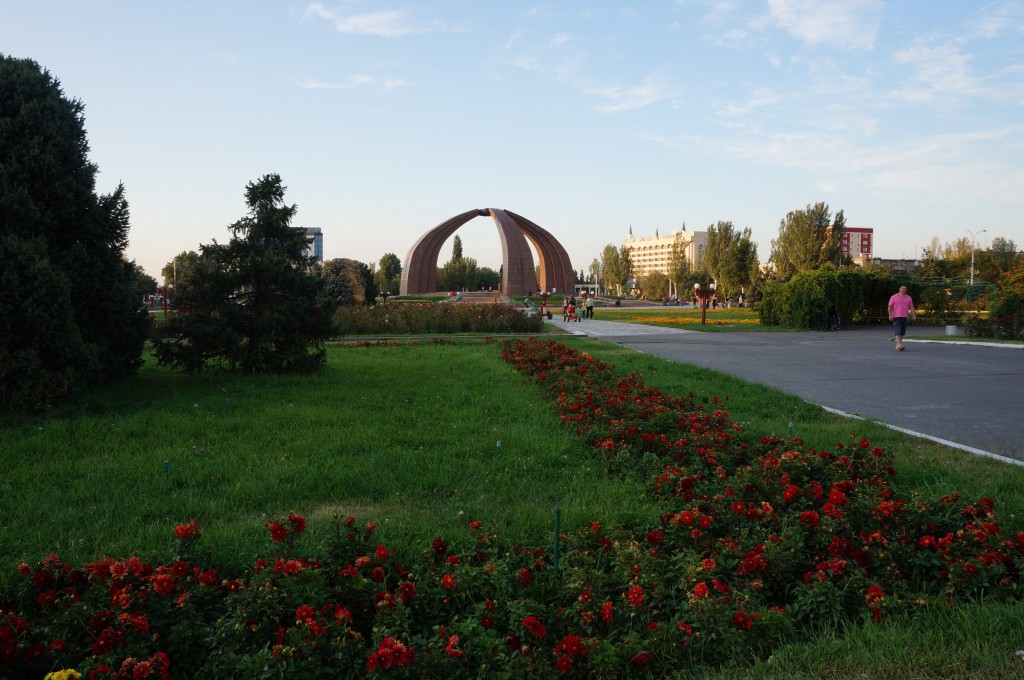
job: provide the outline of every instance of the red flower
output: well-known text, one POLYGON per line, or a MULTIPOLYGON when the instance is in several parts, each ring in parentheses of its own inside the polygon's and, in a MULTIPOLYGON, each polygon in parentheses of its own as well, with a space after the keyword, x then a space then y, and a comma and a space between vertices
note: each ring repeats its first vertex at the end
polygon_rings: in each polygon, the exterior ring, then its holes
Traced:
POLYGON ((886 595, 883 589, 877 585, 873 584, 868 587, 865 597, 865 602, 869 607, 878 604, 886 595))
POLYGON ((664 531, 657 529, 649 532, 646 537, 647 542, 651 545, 656 546, 660 544, 664 541, 665 535, 664 531))
POLYGON ((153 579, 153 585, 155 592, 160 595, 168 595, 174 590, 175 582, 173 576, 166 574, 158 574, 153 579))
POLYGON ((198 538, 200 535, 200 531, 196 520, 192 519, 188 523, 179 525, 175 527, 175 535, 180 540, 185 540, 198 538))
POLYGON ((305 531, 306 525, 306 519, 300 515, 290 513, 287 519, 292 526, 294 533, 301 533, 305 531))
POLYGON ((613 607, 612 602, 606 601, 601 608, 601 617, 603 621, 608 622, 612 621, 613 617, 613 607))
POLYGON ((532 572, 527 568, 521 568, 519 575, 519 583, 524 586, 528 586, 531 584, 533 577, 532 572))
POLYGON ((547 631, 546 626, 542 623, 534 615, 529 615, 523 619, 522 623, 538 640, 545 636, 547 631))
POLYGON ((642 606, 644 599, 644 591, 642 587, 638 585, 631 586, 627 593, 627 598, 630 604, 635 607, 639 607, 642 606))
POLYGON ((265 527, 269 529, 273 542, 282 542, 287 538, 288 532, 286 527, 281 524, 270 521, 265 524, 265 527))
POLYGON ((456 587, 457 585, 454 575, 450 574, 445 574, 441 580, 441 584, 445 589, 450 590, 456 587))
POLYGON ((449 638, 445 650, 446 654, 455 658, 463 658, 467 655, 462 651, 457 648, 459 641, 459 637, 454 635, 449 638))
POLYGON ((377 651, 371 654, 367 661, 367 667, 370 672, 375 672, 379 669, 386 670, 410 665, 415 660, 415 647, 409 647, 392 637, 386 637, 380 644, 377 651))
POLYGON ((398 593, 398 600, 406 604, 414 599, 416 595, 416 588, 415 584, 409 581, 406 581, 399 586, 398 593))
POLYGON ((817 527, 819 523, 819 516, 817 512, 813 511, 804 511, 799 518, 800 522, 811 527, 817 527))
POLYGON ((799 488, 795 485, 789 485, 785 490, 783 494, 783 498, 787 503, 791 502, 795 499, 799 492, 799 488))
POLYGON ((692 592, 695 598, 704 598, 708 596, 710 592, 708 587, 705 582, 698 582, 694 587, 692 592))
POLYGON ((753 622, 744 611, 736 611, 733 616, 733 625, 737 628, 743 630, 751 630, 753 627, 753 622))

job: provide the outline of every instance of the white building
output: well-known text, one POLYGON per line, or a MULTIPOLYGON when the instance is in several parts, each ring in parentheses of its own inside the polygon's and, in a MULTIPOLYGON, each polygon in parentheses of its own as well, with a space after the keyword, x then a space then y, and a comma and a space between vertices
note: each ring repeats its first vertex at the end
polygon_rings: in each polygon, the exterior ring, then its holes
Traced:
POLYGON ((660 235, 657 229, 654 236, 636 238, 630 226, 628 239, 621 245, 623 249, 628 251, 633 268, 633 279, 639 279, 648 274, 655 271, 668 274, 674 246, 679 238, 689 269, 699 269, 702 264, 706 245, 707 231, 687 231, 685 227, 665 235, 660 235))

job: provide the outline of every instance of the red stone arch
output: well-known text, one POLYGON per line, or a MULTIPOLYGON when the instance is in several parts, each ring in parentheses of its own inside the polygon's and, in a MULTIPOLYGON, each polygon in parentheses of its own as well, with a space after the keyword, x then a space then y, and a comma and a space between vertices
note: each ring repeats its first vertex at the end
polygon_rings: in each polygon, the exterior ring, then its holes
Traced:
POLYGON ((479 216, 491 216, 497 226, 503 254, 501 291, 507 295, 524 295, 537 289, 532 253, 530 243, 536 248, 540 262, 540 289, 546 291, 575 291, 575 274, 565 248, 548 232, 529 220, 510 211, 498 209, 478 209, 459 214, 438 225, 420 237, 408 252, 403 268, 400 291, 402 295, 430 294, 437 291, 436 268, 441 247, 452 234, 467 222, 479 216))

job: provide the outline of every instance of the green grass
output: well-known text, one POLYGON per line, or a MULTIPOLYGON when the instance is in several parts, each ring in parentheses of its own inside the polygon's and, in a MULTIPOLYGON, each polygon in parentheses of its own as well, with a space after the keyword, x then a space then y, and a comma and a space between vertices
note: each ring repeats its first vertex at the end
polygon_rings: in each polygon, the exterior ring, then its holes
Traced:
POLYGON ((501 361, 497 344, 332 349, 326 372, 316 376, 239 377, 216 372, 189 378, 148 364, 137 377, 40 418, 7 419, 0 440, 6 467, 0 486, 0 573, 8 576, 19 561, 33 562, 52 551, 75 563, 104 555, 165 557, 173 546, 172 527, 193 517, 199 521, 216 560, 233 566, 248 563, 265 549, 263 522, 295 510, 308 516, 313 534, 334 513, 378 521, 383 540, 412 548, 440 534, 457 535, 470 519, 483 519, 488 526, 515 541, 544 545, 549 539, 553 507, 561 505, 566 525, 593 521, 627 525, 658 516, 632 485, 607 478, 584 442, 560 428, 554 410, 501 361))
MULTIPOLYGON (((164 560, 174 551, 173 526, 194 516, 201 524, 209 559, 238 568, 268 551, 264 521, 296 510, 310 518, 310 546, 336 513, 379 522, 379 540, 402 550, 422 550, 434 536, 456 537, 467 522, 477 518, 513 542, 542 546, 550 542, 553 507, 562 507, 564 532, 598 519, 604 526, 650 527, 663 510, 630 481, 607 478, 595 453, 558 423, 551 404, 501 361, 497 343, 331 349, 327 369, 317 376, 240 376, 214 372, 190 378, 148 363, 137 377, 89 394, 79 402, 39 417, 4 417, 0 441, 5 470, 0 482, 0 586, 13 579, 16 565, 56 551, 75 564, 105 555, 164 560)), ((894 454, 898 485, 904 494, 916 489, 936 495, 956 490, 995 498, 1006 532, 1024 529, 1024 470, 902 435, 876 423, 843 419, 793 397, 718 373, 669 362, 611 344, 571 337, 565 343, 617 365, 622 372, 638 371, 650 387, 719 401, 750 432, 787 435, 800 436, 812 446, 831 450, 864 437, 894 454)), ((736 667, 707 672, 710 678, 1011 678, 1024 671, 1013 652, 1024 647, 1020 634, 1024 605, 979 605, 936 610, 911 620, 825 631, 814 642, 782 646, 768 662, 736 659, 736 667)))

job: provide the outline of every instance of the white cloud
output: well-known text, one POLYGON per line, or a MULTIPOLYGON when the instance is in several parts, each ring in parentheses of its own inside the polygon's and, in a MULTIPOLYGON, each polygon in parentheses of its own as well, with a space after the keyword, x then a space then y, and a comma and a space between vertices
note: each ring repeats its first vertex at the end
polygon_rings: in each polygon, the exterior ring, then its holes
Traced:
POLYGON ((306 7, 306 15, 322 19, 332 23, 337 31, 344 34, 371 35, 381 37, 399 37, 416 33, 426 33, 445 29, 439 22, 426 22, 416 23, 406 11, 388 10, 358 14, 344 14, 327 8, 319 3, 312 3, 306 7))
POLYGON ((559 33, 550 40, 549 45, 553 48, 558 48, 564 45, 572 40, 572 38, 569 34, 565 33, 559 33))
POLYGON ((972 23, 971 27, 974 34, 984 38, 993 38, 1005 35, 1019 35, 1024 34, 1024 3, 1018 2, 1008 2, 986 7, 982 10, 981 15, 972 23))
POLYGON ((802 41, 812 45, 824 45, 846 49, 873 49, 885 5, 879 0, 768 0, 770 15, 774 23, 802 41))
POLYGON ((577 88, 585 94, 610 100, 610 103, 598 106, 599 110, 608 113, 613 113, 642 108, 658 102, 673 98, 677 95, 656 77, 648 77, 643 83, 631 87, 605 86, 594 87, 584 86, 577 88))
POLYGON ((407 84, 404 80, 395 78, 389 79, 379 79, 365 75, 352 75, 339 82, 330 82, 311 80, 302 81, 298 83, 298 86, 304 89, 329 90, 344 90, 364 86, 378 85, 386 89, 393 89, 396 87, 407 84))
POLYGON ((780 96, 775 92, 767 88, 758 88, 752 92, 749 98, 744 103, 731 104, 727 105, 718 111, 716 114, 730 117, 745 114, 755 109, 759 109, 780 103, 780 96))
POLYGON ((972 57, 962 52, 958 46, 950 44, 934 47, 922 44, 918 44, 900 51, 894 55, 896 62, 909 65, 915 70, 915 84, 895 91, 894 95, 903 100, 915 102, 926 102, 955 95, 977 95, 983 92, 985 86, 973 75, 970 65, 972 57))

